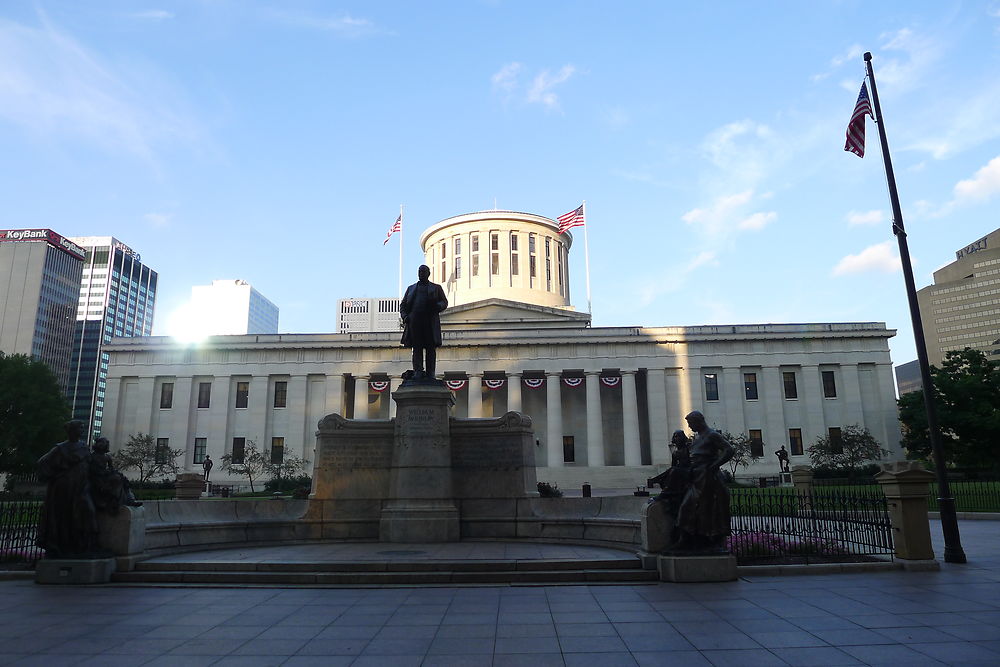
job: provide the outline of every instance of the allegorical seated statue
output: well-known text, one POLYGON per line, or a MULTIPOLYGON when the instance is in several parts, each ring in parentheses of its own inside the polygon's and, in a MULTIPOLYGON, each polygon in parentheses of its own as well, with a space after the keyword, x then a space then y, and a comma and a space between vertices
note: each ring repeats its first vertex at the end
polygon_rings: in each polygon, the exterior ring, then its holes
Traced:
POLYGON ((430 271, 429 266, 421 265, 418 269, 418 281, 407 288, 400 304, 400 312, 404 327, 400 344, 412 348, 413 373, 406 381, 434 380, 436 361, 436 348, 442 345, 440 313, 447 308, 448 302, 443 289, 439 285, 429 281, 430 271))
POLYGON ((683 494, 677 507, 676 532, 677 540, 668 547, 667 552, 674 554, 709 554, 726 552, 725 539, 730 533, 730 519, 729 494, 721 468, 735 454, 732 445, 717 432, 709 427, 702 413, 694 411, 686 416, 686 421, 696 435, 689 449, 690 465, 684 485, 683 494))
POLYGON ((677 520, 678 512, 689 482, 691 469, 689 447, 691 443, 683 430, 675 430, 672 435, 669 447, 671 451, 671 466, 662 473, 649 480, 649 484, 659 484, 662 492, 654 498, 654 502, 664 503, 663 507, 668 519, 666 539, 669 545, 678 541, 677 520))
POLYGON ((121 473, 115 469, 109 452, 110 444, 108 438, 100 437, 94 443, 90 461, 91 491, 95 507, 99 510, 113 515, 117 513, 121 505, 125 505, 137 507, 142 505, 134 496, 127 478, 121 473))
POLYGON ((42 511, 37 536, 37 545, 44 549, 47 558, 79 558, 94 557, 97 549, 97 522, 95 506, 92 498, 90 480, 91 451, 82 438, 85 424, 77 419, 66 423, 67 440, 56 445, 38 460, 37 471, 40 481, 47 483, 46 499, 42 511))

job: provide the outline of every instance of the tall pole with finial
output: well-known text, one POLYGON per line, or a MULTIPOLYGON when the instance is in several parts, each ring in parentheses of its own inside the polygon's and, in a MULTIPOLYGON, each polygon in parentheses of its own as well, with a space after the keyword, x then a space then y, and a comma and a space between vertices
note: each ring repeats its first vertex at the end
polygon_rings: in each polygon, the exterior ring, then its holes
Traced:
POLYGON ((401 203, 400 208, 400 225, 399 248, 399 261, 398 284, 398 295, 401 301, 403 294, 402 281, 403 259, 403 236, 404 232, 403 213, 403 206, 401 203))
POLYGON ((951 494, 947 476, 935 406, 935 391, 931 377, 923 330, 904 225, 876 86, 871 53, 867 52, 863 55, 866 65, 883 159, 893 218, 892 230, 897 239, 906 288, 923 389, 930 441, 936 472, 938 487, 940 518, 945 545, 944 558, 947 563, 963 563, 967 561, 961 542, 954 500, 951 494))
POLYGON ((589 220, 586 213, 586 199, 582 203, 584 226, 585 254, 585 270, 586 274, 585 278, 587 295, 588 308, 588 312, 591 316, 591 326, 592 324, 592 306, 590 280, 589 257, 589 243, 588 234, 589 220))

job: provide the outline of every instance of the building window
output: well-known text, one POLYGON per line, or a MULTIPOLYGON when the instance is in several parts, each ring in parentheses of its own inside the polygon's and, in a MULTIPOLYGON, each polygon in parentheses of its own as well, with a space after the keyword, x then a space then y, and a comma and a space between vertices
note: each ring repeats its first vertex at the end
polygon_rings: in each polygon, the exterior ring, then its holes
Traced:
POLYGON ((446 257, 447 255, 447 244, 444 242, 442 242, 440 247, 441 251, 441 258, 443 261, 446 257))
POLYGON ((155 448, 154 459, 156 464, 164 464, 169 462, 169 438, 157 438, 155 448))
POLYGON ((704 375, 706 400, 711 401, 719 401, 718 380, 718 375, 714 373, 707 373, 704 375))
POLYGON ((536 257, 533 255, 529 255, 529 274, 531 278, 535 278, 537 274, 536 273, 536 257))
POLYGON ((271 441, 270 460, 271 464, 279 464, 283 462, 284 456, 284 437, 272 437, 271 441))
POLYGON ((791 455, 803 455, 803 445, 801 429, 797 428, 790 428, 788 433, 791 455))
POLYGON ((821 371, 824 398, 836 398, 837 396, 836 384, 835 380, 834 371, 821 371))
POLYGON ((574 436, 563 436, 563 458, 565 463, 571 463, 575 462, 575 447, 574 436))
POLYGON ((249 382, 237 382, 236 387, 236 393, 235 408, 247 408, 248 404, 249 382))
POLYGON ((472 276, 479 276, 479 254, 473 254, 472 259, 472 276))
POLYGON ((499 235, 496 233, 491 233, 491 251, 499 251, 499 235))
POLYGON ((454 253, 456 256, 461 254, 461 237, 456 237, 454 240, 454 253))
POLYGON ((758 400, 758 389, 756 373, 744 373, 744 378, 745 396, 747 400, 758 400))
POLYGON ((197 408, 210 408, 211 392, 212 384, 209 382, 199 383, 197 408))
POLYGON ((491 275, 499 275, 499 255, 496 251, 491 254, 491 275))
POLYGON ((784 397, 788 400, 797 399, 797 393, 796 376, 794 372, 783 372, 784 397))
POLYGON ((440 282, 446 282, 447 280, 446 266, 446 262, 442 261, 440 264, 440 282))
POLYGON ((245 453, 246 437, 234 437, 232 441, 232 450, 230 463, 235 464, 243 464, 245 461, 245 453))
POLYGON ((748 433, 750 440, 750 452, 752 457, 763 457, 764 451, 764 445, 762 437, 762 431, 759 429, 749 429, 748 433))
POLYGON ((529 233, 529 253, 534 254, 536 247, 535 239, 535 235, 529 233))
POLYGON ((193 464, 203 464, 206 455, 207 443, 207 438, 195 438, 194 443, 194 447, 193 464))
POLYGON ((287 381, 276 381, 274 389, 274 402, 273 407, 278 408, 285 408, 287 399, 287 381))
POLYGON ((461 277, 461 264, 462 258, 456 256, 454 260, 455 268, 455 278, 457 279, 461 277))
POLYGON ((510 239, 510 248, 512 252, 518 252, 518 236, 516 233, 512 233, 510 239))
POLYGON ((843 454, 843 445, 841 429, 840 427, 830 427, 828 431, 829 432, 830 450, 832 454, 843 454))
POLYGON ((164 383, 161 385, 160 408, 163 409, 168 409, 172 407, 173 391, 174 386, 173 383, 164 383))
POLYGON ((479 251, 479 238, 478 234, 472 234, 471 237, 471 251, 475 253, 479 251))

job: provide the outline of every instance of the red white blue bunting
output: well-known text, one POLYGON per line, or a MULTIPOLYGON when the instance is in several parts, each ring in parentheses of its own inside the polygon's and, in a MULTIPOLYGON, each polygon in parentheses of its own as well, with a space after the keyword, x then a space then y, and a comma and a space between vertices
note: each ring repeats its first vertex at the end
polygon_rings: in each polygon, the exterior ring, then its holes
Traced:
POLYGON ((605 386, 610 387, 615 387, 619 385, 621 381, 621 376, 601 376, 601 381, 605 386))
POLYGON ((457 380, 445 380, 445 383, 448 388, 453 391, 458 391, 464 388, 469 380, 463 379, 457 380))
POLYGON ((544 382, 545 382, 544 378, 523 378, 523 384, 527 387, 533 389, 537 389, 543 386, 544 382))
POLYGON ((372 391, 379 393, 385 391, 389 386, 389 381, 369 381, 369 386, 372 391))
POLYGON ((584 382, 584 378, 576 377, 564 377, 563 380, 564 384, 569 387, 578 387, 584 382))
POLYGON ((491 390, 497 390, 501 388, 505 385, 506 381, 505 379, 484 379, 484 383, 487 388, 491 390))

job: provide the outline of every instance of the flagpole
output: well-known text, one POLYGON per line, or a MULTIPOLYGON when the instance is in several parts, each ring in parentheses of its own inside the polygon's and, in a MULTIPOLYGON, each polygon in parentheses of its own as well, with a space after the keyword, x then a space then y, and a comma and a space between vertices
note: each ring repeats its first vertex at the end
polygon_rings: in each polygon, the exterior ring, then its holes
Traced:
POLYGON ((403 257, 403 205, 400 203, 400 216, 399 257, 398 290, 399 299, 402 300, 402 279, 403 257))
POLYGON ((954 500, 950 491, 941 444, 941 439, 935 404, 935 392, 930 372, 925 341, 904 225, 874 76, 871 52, 866 52, 863 57, 866 64, 883 158, 893 217, 892 230, 897 239, 903 271, 922 382, 925 407, 927 417, 930 441, 936 472, 938 487, 940 518, 945 545, 944 558, 946 562, 963 563, 967 561, 961 542, 954 500))
POLYGON ((588 312, 591 316, 591 326, 592 324, 592 306, 590 280, 589 257, 589 247, 588 230, 589 224, 586 213, 586 200, 584 200, 582 206, 584 222, 585 254, 586 289, 587 293, 588 312))

